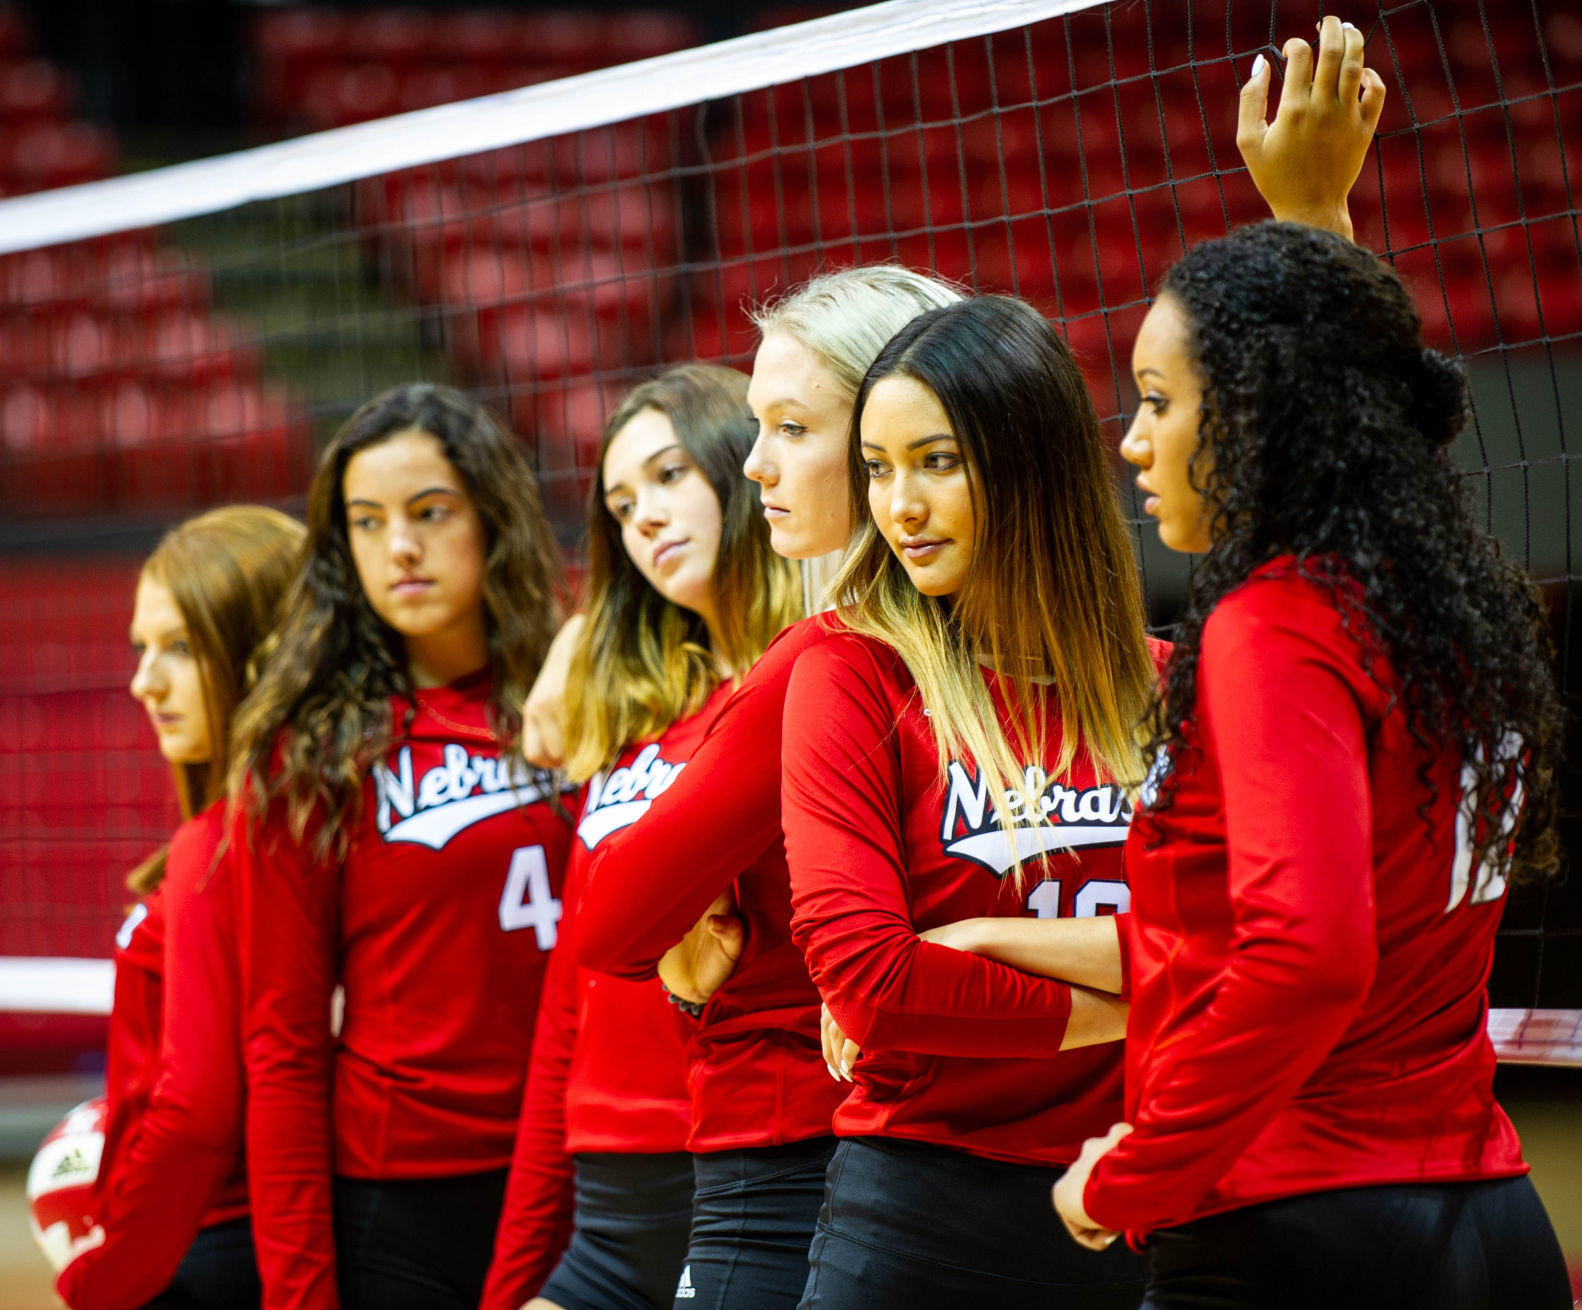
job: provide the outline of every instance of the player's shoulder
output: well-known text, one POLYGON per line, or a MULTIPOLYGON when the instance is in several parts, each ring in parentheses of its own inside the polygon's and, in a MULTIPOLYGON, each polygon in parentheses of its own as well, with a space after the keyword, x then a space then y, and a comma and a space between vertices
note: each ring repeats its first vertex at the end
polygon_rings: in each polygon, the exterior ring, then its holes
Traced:
POLYGON ((168 850, 165 883, 174 892, 190 890, 206 883, 221 861, 227 841, 227 801, 219 799, 183 823, 172 837, 168 850))
POLYGON ((848 631, 834 612, 820 612, 788 625, 773 638, 755 669, 794 663, 801 653, 840 633, 848 631))
POLYGON ((831 710, 844 703, 891 715, 914 688, 914 680, 899 654, 884 641, 843 627, 827 631, 822 641, 808 647, 799 658, 793 679, 794 697, 801 705, 831 710))
POLYGON ((1339 561, 1281 556, 1263 563, 1220 600, 1204 625, 1204 641, 1251 635, 1263 630, 1302 633, 1322 642, 1342 633, 1346 622, 1341 595, 1356 588, 1339 561))
POLYGON ((808 653, 832 638, 846 632, 844 624, 832 613, 820 613, 808 617, 790 625, 777 635, 743 680, 743 689, 768 690, 783 694, 793 671, 808 653))
POLYGON ((831 669, 847 668, 859 671, 875 673, 885 677, 906 676, 904 662, 894 648, 879 638, 853 630, 832 615, 823 617, 828 620, 821 639, 805 648, 801 662, 804 666, 831 669))

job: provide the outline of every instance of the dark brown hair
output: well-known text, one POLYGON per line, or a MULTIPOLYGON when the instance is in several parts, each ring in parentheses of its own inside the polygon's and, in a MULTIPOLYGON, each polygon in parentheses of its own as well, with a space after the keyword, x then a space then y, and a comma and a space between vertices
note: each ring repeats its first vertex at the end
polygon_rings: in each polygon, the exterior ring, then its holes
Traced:
POLYGON ((344 496, 344 472, 352 457, 401 433, 418 432, 433 437, 461 478, 483 524, 487 554, 483 591, 484 619, 492 674, 491 713, 502 750, 510 750, 520 727, 520 710, 558 623, 560 559, 521 445, 491 412, 455 388, 426 382, 391 387, 356 410, 325 449, 310 490, 305 563, 287 599, 283 624, 269 639, 264 671, 236 717, 230 780, 233 801, 244 796, 256 821, 276 800, 284 801, 291 834, 300 841, 315 808, 329 818, 316 841, 316 854, 342 853, 358 818, 364 771, 392 743, 390 697, 411 691, 403 641, 374 611, 360 584, 349 541, 344 496))

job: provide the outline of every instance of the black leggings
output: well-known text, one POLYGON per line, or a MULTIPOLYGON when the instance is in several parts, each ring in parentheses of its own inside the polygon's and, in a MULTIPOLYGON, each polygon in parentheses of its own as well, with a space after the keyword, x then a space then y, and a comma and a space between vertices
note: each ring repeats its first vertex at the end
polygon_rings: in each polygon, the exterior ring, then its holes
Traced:
POLYGON ((145 1310, 257 1310, 261 1294, 249 1219, 242 1218, 202 1229, 194 1239, 171 1284, 162 1294, 146 1305, 145 1310))
POLYGON ((507 1170, 435 1179, 373 1181, 336 1177, 334 1186, 336 1252, 340 1299, 343 1310, 475 1310, 482 1294, 503 1202, 507 1170))
POLYGON ((694 1182, 693 1157, 684 1152, 652 1155, 593 1153, 576 1155, 576 1223, 570 1244, 538 1295, 566 1310, 658 1310, 671 1304, 688 1244, 694 1182))
POLYGON ((808 1254, 835 1139, 825 1137, 781 1146, 705 1153, 694 1156, 696 1186, 689 1246, 675 1292, 673 1310, 795 1310, 808 1272, 808 1254))
POLYGON ((1242 1208, 1153 1233, 1149 1245, 1153 1268, 1145 1310, 1570 1310, 1572 1303, 1566 1267, 1550 1221, 1528 1178, 1523 1177, 1473 1183, 1394 1185, 1320 1192, 1242 1208))
POLYGON ((843 1140, 828 1170, 828 1187, 811 1252, 811 1268, 800 1310, 957 1310, 979 1306, 1002 1310, 1136 1310, 1141 1301, 1147 1273, 1146 1261, 1119 1242, 1100 1254, 1081 1248, 1068 1237, 1053 1210, 1051 1189, 1064 1170, 988 1160, 932 1145, 877 1138, 843 1140))

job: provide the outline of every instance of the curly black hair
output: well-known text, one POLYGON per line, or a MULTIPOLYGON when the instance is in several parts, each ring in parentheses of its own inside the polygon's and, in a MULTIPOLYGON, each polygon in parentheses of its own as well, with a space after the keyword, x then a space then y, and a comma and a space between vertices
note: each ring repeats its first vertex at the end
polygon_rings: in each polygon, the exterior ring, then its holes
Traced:
MULTIPOLYGON (((1552 670, 1552 640, 1535 586, 1475 521, 1447 448, 1469 418, 1469 394, 1460 365, 1423 345, 1419 315, 1393 269, 1373 255, 1326 231, 1270 221, 1197 246, 1170 271, 1159 291, 1184 311, 1203 392, 1199 446, 1189 471, 1210 509, 1210 549, 1194 567, 1190 598, 1153 726, 1153 749, 1189 750, 1202 634, 1208 615, 1259 566, 1277 556, 1294 555, 1303 574, 1330 591, 1370 673, 1381 657, 1395 668, 1411 735, 1426 751, 1419 778, 1435 796, 1426 752, 1455 748, 1474 774, 1474 862, 1490 861, 1514 883, 1543 881, 1558 868, 1556 777, 1565 724, 1552 670), (1519 780, 1526 796, 1514 836, 1496 820, 1519 780)), ((1153 808, 1168 807, 1172 787, 1167 773, 1153 808)))

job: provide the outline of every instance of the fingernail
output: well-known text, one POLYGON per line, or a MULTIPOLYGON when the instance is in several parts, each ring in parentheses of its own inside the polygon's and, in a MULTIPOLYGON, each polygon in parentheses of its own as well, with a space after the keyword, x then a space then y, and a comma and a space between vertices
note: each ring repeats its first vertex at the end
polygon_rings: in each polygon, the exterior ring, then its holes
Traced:
POLYGON ((1342 26, 1343 30, 1350 30, 1354 31, 1359 30, 1355 25, 1349 22, 1343 22, 1342 26))
POLYGON ((1251 68, 1250 78, 1255 80, 1261 76, 1265 69, 1266 65, 1266 59, 1261 53, 1256 56, 1251 68))
POLYGON ((840 1076, 836 1069, 833 1065, 826 1063, 826 1067, 832 1079, 837 1082, 841 1081, 840 1076))
POLYGON ((851 1069, 848 1061, 842 1060, 840 1063, 840 1070, 847 1080, 851 1082, 851 1069))

